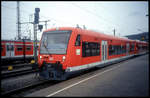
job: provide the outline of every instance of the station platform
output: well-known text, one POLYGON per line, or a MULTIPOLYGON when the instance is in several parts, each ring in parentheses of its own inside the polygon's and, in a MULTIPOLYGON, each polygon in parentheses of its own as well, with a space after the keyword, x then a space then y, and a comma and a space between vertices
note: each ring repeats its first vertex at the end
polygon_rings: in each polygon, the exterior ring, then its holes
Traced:
POLYGON ((140 97, 149 96, 149 54, 147 54, 145 55, 139 56, 113 65, 103 68, 84 74, 80 76, 75 77, 51 86, 29 94, 25 96, 28 97, 37 97, 35 96, 40 97, 42 96, 47 97, 56 97, 60 96, 65 97, 88 97, 92 96, 107 97, 107 96, 118 97, 125 96, 130 97, 135 97, 139 96, 140 97))

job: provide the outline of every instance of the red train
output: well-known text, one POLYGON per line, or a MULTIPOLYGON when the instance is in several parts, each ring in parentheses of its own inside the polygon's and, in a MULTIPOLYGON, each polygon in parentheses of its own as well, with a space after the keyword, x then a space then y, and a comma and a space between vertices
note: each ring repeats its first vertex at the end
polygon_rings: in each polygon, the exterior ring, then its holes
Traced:
POLYGON ((33 50, 34 51, 33 45, 33 41, 31 40, 23 40, 25 41, 21 40, 2 40, 1 43, 1 57, 2 63, 14 61, 27 60, 25 61, 33 59, 34 54, 33 50))
POLYGON ((59 27, 61 28, 57 28, 49 29, 43 32, 39 47, 38 64, 38 65, 40 69, 40 76, 50 80, 63 80, 65 79, 72 74, 76 72, 94 67, 100 67, 108 65, 108 64, 117 62, 126 59, 135 55, 145 54, 148 50, 148 43, 146 42, 131 40, 125 38, 121 38, 103 34, 101 33, 83 29, 79 28, 67 27, 59 27))

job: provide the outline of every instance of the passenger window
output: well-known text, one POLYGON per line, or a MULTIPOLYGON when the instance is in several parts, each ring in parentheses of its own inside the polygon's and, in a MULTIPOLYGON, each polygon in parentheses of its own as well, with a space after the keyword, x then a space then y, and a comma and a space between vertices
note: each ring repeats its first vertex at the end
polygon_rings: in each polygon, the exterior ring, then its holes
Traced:
POLYGON ((32 50, 31 49, 31 46, 27 46, 26 49, 28 51, 32 50))
POLYGON ((100 44, 96 42, 82 42, 82 57, 96 56, 100 55, 100 44))
POLYGON ((112 45, 109 45, 109 55, 112 55, 114 51, 113 52, 113 48, 112 45))
POLYGON ((17 51, 22 51, 23 49, 23 47, 21 46, 17 46, 17 51))
POLYGON ((77 35, 76 42, 75 41, 75 46, 80 46, 81 41, 80 40, 80 35, 77 35))

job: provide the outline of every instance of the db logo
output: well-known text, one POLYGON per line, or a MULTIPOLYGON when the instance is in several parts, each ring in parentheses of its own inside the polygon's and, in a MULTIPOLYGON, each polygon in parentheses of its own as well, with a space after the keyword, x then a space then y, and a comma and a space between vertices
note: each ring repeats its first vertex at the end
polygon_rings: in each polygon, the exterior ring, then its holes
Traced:
POLYGON ((53 57, 50 57, 49 60, 52 61, 53 59, 53 57))

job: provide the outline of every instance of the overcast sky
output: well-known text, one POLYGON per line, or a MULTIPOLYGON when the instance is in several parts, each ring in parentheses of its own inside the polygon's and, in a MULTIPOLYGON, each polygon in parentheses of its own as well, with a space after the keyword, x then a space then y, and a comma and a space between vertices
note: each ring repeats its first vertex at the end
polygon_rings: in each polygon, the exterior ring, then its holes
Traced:
MULTIPOLYGON (((43 2, 39 1, 40 2, 21 1, 20 4, 20 11, 21 23, 26 22, 33 21, 33 15, 35 11, 35 8, 40 8, 40 21, 50 20, 50 22, 48 22, 48 28, 66 26, 76 27, 76 23, 77 24, 82 27, 84 25, 85 25, 87 29, 99 31, 106 34, 113 35, 113 30, 115 27, 116 31, 116 35, 118 36, 122 36, 141 33, 142 32, 148 32, 148 21, 149 17, 145 16, 150 13, 148 13, 148 1, 127 1, 125 2, 121 1, 104 2, 99 1, 93 2, 70 1, 72 2, 64 1, 66 2, 54 1, 49 2, 47 1, 43 2), (30 15, 30 19, 29 21, 29 17, 30 15)), ((1 39, 14 39, 17 35, 17 11, 16 6, 17 8, 17 2, 15 1, 2 1, 1 6, 1 39)), ((29 31, 30 29, 32 34, 31 36, 33 40, 33 25, 31 24, 22 24, 21 27, 21 35, 24 36, 29 36, 29 31)), ((42 32, 38 31, 38 39, 42 38, 41 37, 42 32)), ((39 23, 43 25, 45 24, 43 23, 39 23)), ((45 28, 44 26, 43 31, 45 28)))

